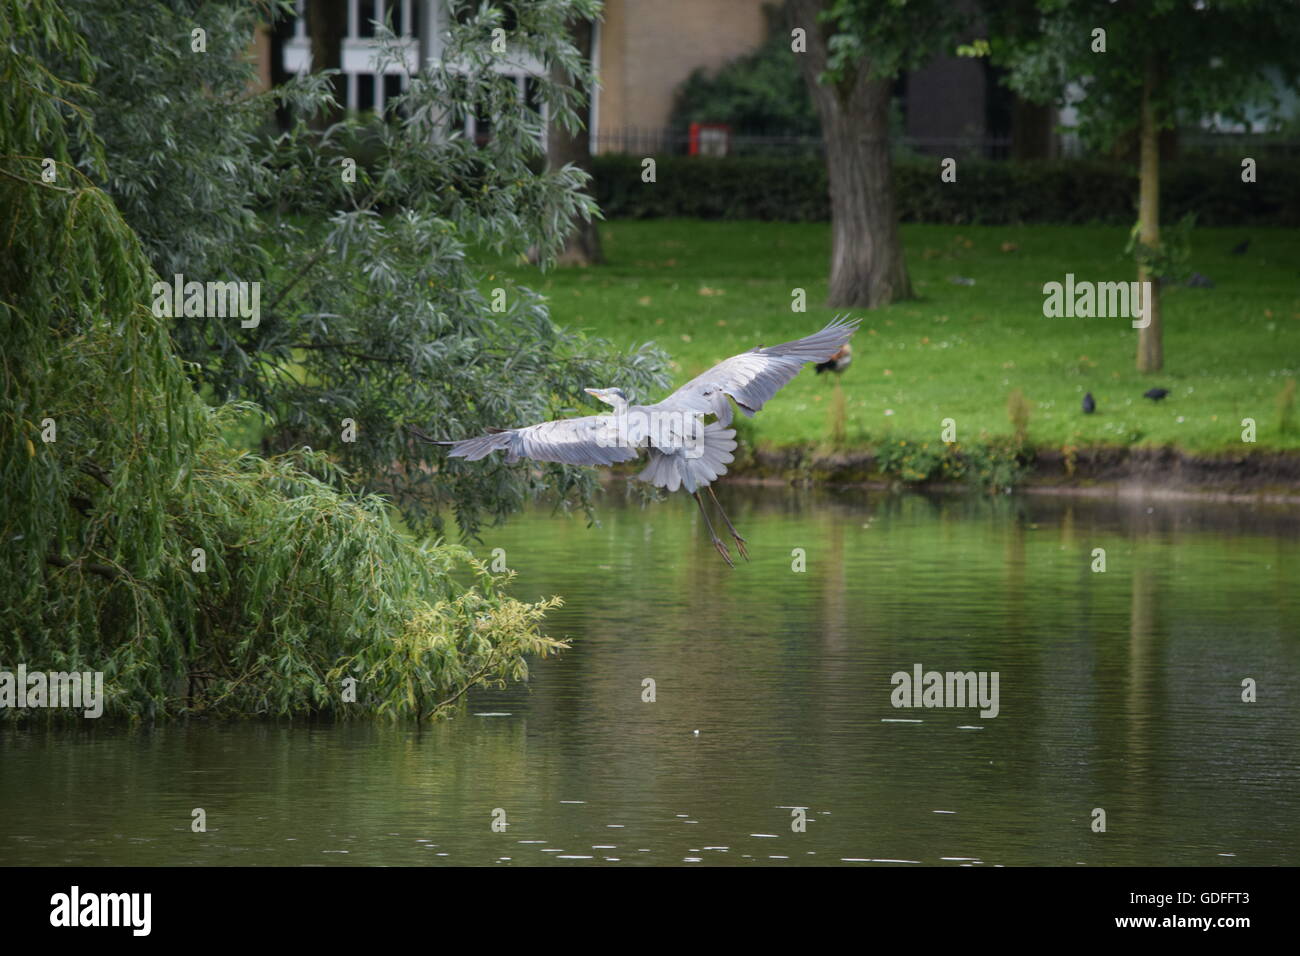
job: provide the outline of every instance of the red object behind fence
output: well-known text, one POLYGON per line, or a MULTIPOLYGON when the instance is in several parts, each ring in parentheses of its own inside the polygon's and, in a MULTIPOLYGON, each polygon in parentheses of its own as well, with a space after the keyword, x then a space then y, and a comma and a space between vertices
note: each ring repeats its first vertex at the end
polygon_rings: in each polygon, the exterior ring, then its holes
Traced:
POLYGON ((732 130, 729 124, 715 124, 692 122, 689 128, 689 156, 725 156, 729 154, 732 130))

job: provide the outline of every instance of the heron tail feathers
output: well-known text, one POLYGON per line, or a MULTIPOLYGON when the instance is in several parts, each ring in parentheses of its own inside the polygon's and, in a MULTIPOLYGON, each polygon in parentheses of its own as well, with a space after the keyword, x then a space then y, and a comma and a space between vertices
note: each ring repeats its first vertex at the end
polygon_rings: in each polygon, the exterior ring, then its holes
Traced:
POLYGON ((691 493, 710 484, 727 471, 726 465, 735 459, 733 453, 736 446, 734 429, 724 427, 721 423, 715 422, 705 425, 702 446, 697 449, 682 448, 668 454, 651 448, 649 465, 638 475, 638 479, 673 493, 682 487, 691 493))

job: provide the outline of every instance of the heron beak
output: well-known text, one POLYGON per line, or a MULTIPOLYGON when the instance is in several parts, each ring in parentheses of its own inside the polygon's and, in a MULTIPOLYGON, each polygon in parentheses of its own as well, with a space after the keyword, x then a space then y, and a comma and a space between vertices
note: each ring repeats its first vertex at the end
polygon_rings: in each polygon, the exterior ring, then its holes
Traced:
POLYGON ((595 397, 601 397, 601 392, 598 390, 590 388, 584 388, 583 390, 587 393, 595 397))

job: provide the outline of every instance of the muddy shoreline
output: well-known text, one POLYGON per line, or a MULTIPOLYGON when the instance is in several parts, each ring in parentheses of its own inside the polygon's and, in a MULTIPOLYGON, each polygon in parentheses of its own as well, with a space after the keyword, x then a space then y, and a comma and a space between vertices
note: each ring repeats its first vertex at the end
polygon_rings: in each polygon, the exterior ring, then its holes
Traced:
MULTIPOLYGON (((1021 493, 1100 497, 1131 496, 1300 504, 1300 453, 1272 451, 1224 455, 1199 455, 1168 448, 1099 447, 1078 449, 1069 456, 1058 449, 1038 450, 1024 480, 1015 490, 1021 493)), ((825 453, 811 447, 749 448, 730 468, 725 481, 767 484, 808 483, 882 488, 899 487, 900 483, 879 471, 874 453, 864 450, 825 453)), ((911 487, 970 489, 972 485, 930 483, 911 487)))

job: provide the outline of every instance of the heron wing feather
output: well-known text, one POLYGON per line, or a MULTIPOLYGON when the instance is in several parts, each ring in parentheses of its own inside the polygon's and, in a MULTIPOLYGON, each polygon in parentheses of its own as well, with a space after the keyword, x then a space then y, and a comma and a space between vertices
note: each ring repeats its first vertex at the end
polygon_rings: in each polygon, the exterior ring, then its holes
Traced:
POLYGON ((691 411, 717 415, 719 421, 726 425, 732 418, 727 396, 731 396, 748 416, 752 416, 786 384, 794 378, 806 363, 824 362, 846 344, 857 329, 859 321, 837 317, 820 331, 804 338, 770 347, 759 347, 727 359, 688 382, 661 402, 661 406, 684 408, 691 411))
POLYGON ((507 462, 513 462, 522 457, 541 462, 555 462, 576 465, 599 466, 632 460, 639 456, 639 449, 620 441, 614 416, 605 415, 556 420, 450 443, 449 457, 460 457, 474 462, 497 450, 507 450, 507 462))

